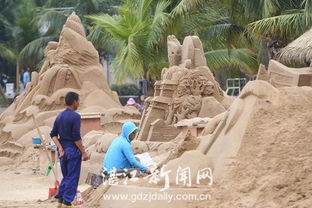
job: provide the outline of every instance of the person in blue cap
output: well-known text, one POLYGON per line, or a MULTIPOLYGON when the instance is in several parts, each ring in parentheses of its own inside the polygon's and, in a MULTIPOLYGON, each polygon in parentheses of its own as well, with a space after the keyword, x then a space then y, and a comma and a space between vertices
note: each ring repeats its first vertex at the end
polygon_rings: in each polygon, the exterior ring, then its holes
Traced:
POLYGON ((79 106, 79 95, 74 92, 68 92, 65 97, 66 109, 58 115, 54 123, 54 125, 50 135, 52 139, 56 145, 58 149, 61 167, 63 178, 59 187, 58 193, 55 196, 58 200, 59 203, 57 207, 60 208, 71 207, 71 203, 74 199, 77 191, 78 183, 80 175, 81 165, 82 160, 88 160, 88 156, 82 143, 81 135, 80 134, 81 118, 79 114, 75 112, 79 106))
POLYGON ((132 150, 131 142, 135 137, 138 130, 138 127, 133 123, 131 122, 127 122, 123 124, 122 128, 122 132, 120 136, 114 139, 112 143, 109 147, 104 158, 103 162, 103 166, 106 172, 108 173, 113 170, 118 170, 134 168, 139 168, 141 172, 146 173, 150 173, 150 171, 148 167, 146 167, 136 160, 132 150))

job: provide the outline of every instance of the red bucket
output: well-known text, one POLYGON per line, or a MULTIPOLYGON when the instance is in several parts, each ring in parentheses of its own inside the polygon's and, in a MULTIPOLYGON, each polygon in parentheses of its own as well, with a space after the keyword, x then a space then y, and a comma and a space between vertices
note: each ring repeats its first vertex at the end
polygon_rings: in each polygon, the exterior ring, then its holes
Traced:
POLYGON ((48 197, 49 199, 56 195, 58 190, 59 184, 58 180, 57 182, 56 180, 54 185, 56 186, 53 188, 49 188, 49 196, 48 197))

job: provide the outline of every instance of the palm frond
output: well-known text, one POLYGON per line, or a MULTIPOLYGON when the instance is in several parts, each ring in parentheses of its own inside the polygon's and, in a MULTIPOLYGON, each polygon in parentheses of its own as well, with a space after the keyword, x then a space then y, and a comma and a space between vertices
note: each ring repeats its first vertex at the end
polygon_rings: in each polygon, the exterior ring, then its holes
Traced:
POLYGON ((10 26, 11 25, 7 18, 2 14, 0 14, 0 21, 3 25, 8 26, 10 26))
POLYGON ((279 0, 259 0, 255 1, 245 0, 238 0, 238 2, 242 5, 243 9, 244 7, 245 15, 253 21, 260 19, 269 17, 276 14, 279 10, 281 6, 279 0))
POLYGON ((12 63, 14 63, 16 60, 16 55, 13 50, 3 44, 0 44, 0 56, 1 58, 6 60, 12 63))
POLYGON ((304 11, 306 19, 306 21, 307 23, 312 21, 312 1, 310 0, 303 0, 302 5, 304 5, 304 11))
POLYGON ((154 15, 151 26, 151 32, 150 37, 148 43, 148 47, 154 47, 154 45, 158 43, 162 33, 164 32, 165 28, 165 27, 168 23, 169 19, 169 14, 164 11, 168 8, 168 7, 170 4, 170 2, 166 1, 162 1, 158 3, 157 4, 155 10, 154 15))
POLYGON ((311 22, 307 23, 306 25, 305 17, 304 13, 298 12, 299 13, 287 14, 281 15, 262 19, 255 22, 250 23, 248 26, 252 34, 256 36, 260 36, 264 34, 275 34, 273 33, 280 34, 285 37, 289 36, 293 37, 301 34, 305 31, 310 28, 311 24, 311 22))
POLYGON ((49 36, 45 37, 41 37, 30 42, 23 48, 19 54, 19 61, 21 65, 30 65, 34 66, 38 63, 40 62, 43 57, 43 53, 44 49, 48 42, 53 40, 57 37, 53 36, 49 36))
POLYGON ((172 10, 171 15, 172 17, 179 16, 183 16, 185 15, 192 10, 196 9, 197 8, 207 0, 181 0, 177 6, 172 10))
POLYGON ((279 0, 263 0, 263 17, 269 17, 276 14, 277 11, 279 10, 280 6, 279 0))
POLYGON ((131 78, 135 78, 139 77, 142 73, 143 69, 142 63, 140 62, 141 58, 140 57, 139 52, 134 43, 130 41, 127 45, 123 45, 120 49, 120 54, 119 52, 113 62, 113 70, 115 71, 116 75, 116 81, 119 83, 127 77, 131 78))
POLYGON ((257 63, 256 54, 252 51, 248 49, 244 48, 237 48, 235 49, 221 49, 209 51, 205 53, 208 65, 211 70, 226 69, 239 69, 242 71, 250 73, 254 72, 257 68, 257 63))
POLYGON ((137 11, 138 20, 142 22, 142 21, 146 20, 147 16, 148 17, 152 0, 138 0, 138 13, 137 11))
POLYGON ((100 26, 96 25, 89 28, 89 33, 87 37, 88 41, 89 39, 95 47, 95 48, 99 49, 103 49, 105 51, 110 53, 111 54, 116 54, 119 46, 118 44, 108 32, 100 26))
POLYGON ((120 17, 117 16, 113 17, 107 14, 102 14, 98 15, 87 15, 86 18, 91 20, 93 24, 94 24, 98 25, 102 27, 111 34, 114 38, 118 39, 122 39, 124 40, 128 38, 129 34, 127 29, 123 24, 122 26, 120 17))
POLYGON ((40 35, 52 34, 50 33, 60 32, 61 29, 65 22, 67 17, 65 15, 63 12, 52 10, 46 10, 48 11, 44 11, 43 13, 40 17, 38 22, 39 32, 42 34, 40 35))

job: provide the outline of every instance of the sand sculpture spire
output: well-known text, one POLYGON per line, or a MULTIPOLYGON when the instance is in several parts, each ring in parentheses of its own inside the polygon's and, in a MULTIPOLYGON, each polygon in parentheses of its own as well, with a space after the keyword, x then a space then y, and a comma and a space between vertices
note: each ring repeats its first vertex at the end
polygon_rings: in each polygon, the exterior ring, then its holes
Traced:
POLYGON ((179 131, 172 126, 180 120, 198 117, 215 116, 208 113, 207 109, 217 106, 219 110, 216 114, 223 112, 229 106, 226 103, 228 100, 221 89, 207 66, 201 41, 197 36, 187 36, 181 45, 174 35, 170 35, 167 40, 168 52, 169 68, 164 68, 161 73, 161 80, 155 83, 155 88, 154 97, 148 99, 146 108, 140 125, 142 129, 138 137, 141 140, 170 140, 176 137, 179 131))
POLYGON ((25 91, 19 96, 15 100, 5 112, 1 115, 0 122, 0 133, 1 143, 18 139, 35 127, 26 113, 27 109, 33 105, 39 108, 40 112, 37 116, 40 117, 40 125, 51 126, 51 122, 56 115, 58 111, 64 108, 64 96, 69 91, 74 91, 80 94, 81 100, 81 110, 96 106, 100 109, 107 109, 115 107, 121 107, 117 94, 110 90, 105 78, 102 67, 99 62, 99 55, 92 43, 87 40, 84 28, 79 17, 73 12, 68 18, 62 29, 58 42, 49 42, 44 52, 45 58, 44 62, 39 72, 32 72, 31 82, 27 84, 25 91))

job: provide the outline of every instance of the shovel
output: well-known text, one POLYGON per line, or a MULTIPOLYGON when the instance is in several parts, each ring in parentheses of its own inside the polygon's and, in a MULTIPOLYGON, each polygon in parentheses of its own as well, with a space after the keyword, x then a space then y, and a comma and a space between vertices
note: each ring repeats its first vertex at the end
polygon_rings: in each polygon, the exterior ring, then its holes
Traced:
MULTIPOLYGON (((31 116, 32 118, 37 131, 40 139, 41 139, 41 143, 43 146, 44 151, 49 161, 49 166, 47 167, 47 171, 48 169, 50 173, 51 169, 55 177, 54 188, 49 188, 49 198, 50 198, 56 194, 59 186, 59 182, 57 178, 56 172, 53 168, 53 164, 48 152, 48 151, 45 145, 46 141, 45 137, 41 132, 38 126, 35 117, 35 113, 36 115, 39 111, 38 107, 33 105, 31 106, 30 106, 24 110, 27 116, 31 116)), ((57 163, 57 160, 56 161, 57 163)))

